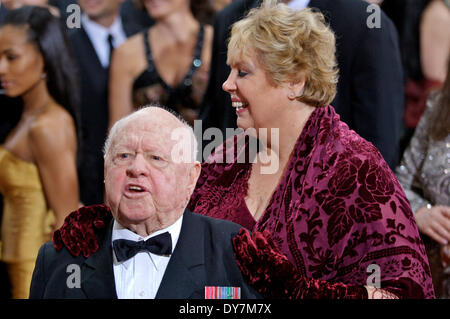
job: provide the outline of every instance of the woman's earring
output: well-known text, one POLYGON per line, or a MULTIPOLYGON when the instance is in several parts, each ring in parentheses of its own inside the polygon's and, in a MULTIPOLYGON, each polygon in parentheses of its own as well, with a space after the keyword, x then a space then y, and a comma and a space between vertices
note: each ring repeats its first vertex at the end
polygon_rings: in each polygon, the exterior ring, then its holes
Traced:
POLYGON ((290 92, 289 94, 289 98, 290 100, 294 100, 295 99, 295 95, 294 92, 290 92))
POLYGON ((47 72, 46 74, 45 72, 41 74, 41 79, 46 79, 47 77, 47 72))

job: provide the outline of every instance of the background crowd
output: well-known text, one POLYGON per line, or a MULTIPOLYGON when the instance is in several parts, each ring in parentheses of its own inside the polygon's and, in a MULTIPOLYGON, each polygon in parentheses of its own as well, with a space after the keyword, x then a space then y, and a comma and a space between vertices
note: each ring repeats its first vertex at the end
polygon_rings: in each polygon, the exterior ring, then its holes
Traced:
MULTIPOLYGON (((1 243, 2 274, 1 285, 3 297, 26 298, 38 247, 48 239, 51 231, 61 226, 65 216, 79 206, 103 203, 104 187, 102 148, 109 129, 116 121, 141 106, 150 103, 166 105, 183 116, 188 123, 201 118, 204 130, 214 126, 226 133, 226 128, 236 128, 236 111, 231 106, 230 89, 222 86, 232 70, 227 64, 227 46, 231 25, 262 2, 255 0, 168 0, 162 5, 150 0, 84 0, 74 1, 2 0, 0 10, 0 77, 3 87, 0 98, 0 192, 3 196, 1 243), (65 9, 72 3, 78 3, 82 11, 80 28, 67 28, 66 23, 71 13, 65 9), (25 11, 13 16, 7 12, 25 5, 37 5, 46 9, 25 11), (21 69, 14 65, 14 57, 29 54, 31 60, 21 69), (21 75, 30 80, 14 92, 14 80, 21 75), (32 28, 31 34, 23 30, 27 22, 32 28), (17 179, 27 180, 18 190, 17 179), (32 241, 34 246, 20 244, 32 241), (14 52, 15 46, 24 51, 14 52)), ((409 201, 428 254, 436 297, 450 298, 450 266, 448 262, 450 233, 450 3, 445 0, 377 0, 382 10, 374 19, 380 27, 368 27, 368 3, 358 0, 284 1, 292 6, 318 8, 336 35, 336 53, 339 76, 336 95, 331 103, 343 122, 376 147, 398 179, 409 201)))

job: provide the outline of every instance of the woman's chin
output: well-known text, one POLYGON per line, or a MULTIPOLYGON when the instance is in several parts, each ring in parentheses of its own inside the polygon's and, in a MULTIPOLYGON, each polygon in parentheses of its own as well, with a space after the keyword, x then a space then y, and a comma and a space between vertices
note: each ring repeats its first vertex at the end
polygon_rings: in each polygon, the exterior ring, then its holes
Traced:
POLYGON ((238 116, 236 125, 237 125, 238 128, 245 130, 252 127, 251 122, 250 124, 248 120, 238 116))
POLYGON ((20 96, 21 94, 17 93, 19 92, 15 92, 12 90, 4 89, 0 89, 1 92, 3 90, 2 94, 9 98, 16 98, 20 96))

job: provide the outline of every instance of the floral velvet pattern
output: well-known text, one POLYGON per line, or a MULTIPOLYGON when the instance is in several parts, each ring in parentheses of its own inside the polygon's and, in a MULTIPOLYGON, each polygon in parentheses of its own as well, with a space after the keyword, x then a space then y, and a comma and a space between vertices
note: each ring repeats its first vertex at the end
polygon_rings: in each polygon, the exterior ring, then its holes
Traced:
POLYGON ((296 268, 301 276, 331 282, 365 286, 371 273, 369 265, 376 264, 380 269, 381 288, 403 298, 434 298, 430 269, 425 250, 417 229, 410 205, 400 185, 376 148, 351 130, 339 118, 332 106, 318 108, 312 113, 298 139, 281 181, 275 190, 265 211, 259 220, 255 221, 247 209, 245 202, 247 183, 252 166, 249 162, 224 163, 221 159, 230 151, 237 158, 238 154, 245 153, 246 143, 239 142, 243 135, 234 138, 234 149, 219 148, 202 166, 202 171, 188 208, 197 213, 232 221, 254 231, 268 231, 280 250, 296 268))
POLYGON ((236 260, 243 276, 245 280, 263 296, 272 299, 317 299, 321 298, 332 299, 368 299, 368 291, 362 286, 339 283, 332 283, 315 279, 307 278, 300 275, 295 267, 289 261, 285 255, 281 252, 273 241, 268 231, 260 232, 256 231, 250 236, 248 230, 241 228, 238 235, 233 238, 233 244, 236 260))
POLYGON ((73 256, 79 256, 81 254, 86 258, 97 251, 99 247, 97 238, 95 234, 95 229, 101 229, 105 227, 105 225, 112 217, 109 207, 102 205, 93 205, 91 206, 82 207, 68 216, 67 216, 62 227, 53 233, 53 244, 56 250, 60 250, 65 246, 73 256))

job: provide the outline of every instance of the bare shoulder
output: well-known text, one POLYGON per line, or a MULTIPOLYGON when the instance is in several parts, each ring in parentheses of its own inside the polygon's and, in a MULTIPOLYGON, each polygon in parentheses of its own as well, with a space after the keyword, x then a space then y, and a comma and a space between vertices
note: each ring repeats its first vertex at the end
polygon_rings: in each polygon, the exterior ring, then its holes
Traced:
POLYGON ((138 50, 143 49, 143 40, 144 33, 140 32, 130 37, 123 43, 117 48, 113 51, 116 53, 120 56, 124 56, 131 55, 134 53, 138 52, 138 50))
POLYGON ((142 68, 142 64, 146 63, 145 55, 144 38, 144 33, 140 32, 127 39, 124 43, 114 50, 113 59, 113 64, 116 68, 120 68, 121 73, 122 72, 136 73, 142 68))
POLYGON ((73 119, 69 112, 59 105, 54 103, 38 116, 36 118, 30 128, 29 135, 31 142, 37 145, 51 145, 56 143, 61 146, 74 146, 76 142, 75 124, 73 119))
POLYGON ((426 8, 423 13, 422 23, 429 23, 435 25, 444 30, 448 30, 447 28, 443 28, 443 24, 449 27, 450 23, 450 9, 446 6, 442 0, 435 0, 430 3, 426 8))
POLYGON ((32 126, 32 130, 40 130, 46 127, 64 127, 68 125, 70 126, 74 126, 74 121, 72 117, 69 112, 60 105, 56 103, 53 103, 48 106, 46 110, 39 115, 34 122, 32 126))

